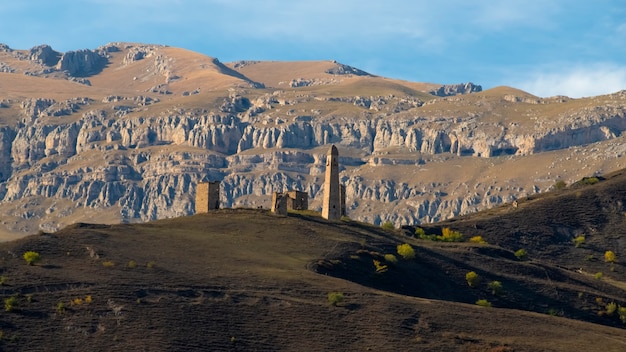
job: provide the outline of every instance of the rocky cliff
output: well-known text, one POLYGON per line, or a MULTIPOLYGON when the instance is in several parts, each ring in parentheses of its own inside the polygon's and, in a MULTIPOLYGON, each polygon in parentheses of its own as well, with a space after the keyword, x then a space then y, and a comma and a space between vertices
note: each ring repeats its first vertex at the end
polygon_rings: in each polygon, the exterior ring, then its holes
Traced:
MULTIPOLYGON (((585 100, 527 98, 518 91, 472 93, 439 98, 422 94, 405 94, 384 89, 373 95, 328 94, 302 88, 287 90, 248 84, 253 80, 241 78, 245 84, 205 96, 206 104, 183 94, 172 98, 125 94, 98 96, 88 89, 82 98, 36 97, 3 100, 0 116, 11 116, 14 122, 0 126, 0 206, 7 215, 1 224, 11 231, 33 231, 33 224, 46 231, 55 229, 73 219, 84 219, 89 209, 102 209, 114 221, 132 222, 192 214, 196 182, 220 179, 222 206, 269 207, 272 192, 294 189, 308 191, 313 209, 320 208, 326 150, 331 143, 339 146, 342 183, 346 185, 350 217, 378 224, 387 220, 399 225, 433 221, 490 207, 551 188, 556 179, 574 180, 585 175, 617 167, 624 152, 621 135, 626 129, 626 92, 585 100)), ((181 58, 167 58, 154 47, 147 48, 119 48, 119 58, 98 53, 116 53, 116 50, 64 53, 56 65, 73 75, 106 75, 105 61, 115 69, 129 67, 152 56, 170 64, 181 58)), ((58 56, 45 47, 32 51, 31 59, 48 66, 58 56)), ((351 79, 374 79, 339 65, 336 71, 322 72, 321 80, 351 73, 351 79)), ((171 77, 162 81, 173 91, 182 77, 172 82, 171 77)))

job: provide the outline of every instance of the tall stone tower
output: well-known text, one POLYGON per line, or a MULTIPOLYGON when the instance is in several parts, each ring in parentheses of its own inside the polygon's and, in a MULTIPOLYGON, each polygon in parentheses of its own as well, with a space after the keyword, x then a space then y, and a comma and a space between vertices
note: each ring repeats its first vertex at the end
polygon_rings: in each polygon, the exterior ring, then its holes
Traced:
POLYGON ((195 213, 206 213, 210 210, 214 210, 219 209, 220 196, 219 192, 220 186, 220 181, 216 181, 212 182, 204 182, 198 183, 196 187, 195 213))
POLYGON ((338 149, 333 145, 332 145, 327 155, 324 188, 324 194, 322 210, 322 217, 329 220, 336 220, 340 219, 342 214, 341 205, 341 192, 339 182, 338 149))

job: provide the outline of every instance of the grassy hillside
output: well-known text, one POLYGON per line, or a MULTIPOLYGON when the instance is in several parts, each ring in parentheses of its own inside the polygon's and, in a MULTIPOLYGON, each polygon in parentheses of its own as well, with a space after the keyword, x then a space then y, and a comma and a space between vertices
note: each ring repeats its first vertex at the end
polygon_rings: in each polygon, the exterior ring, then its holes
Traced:
POLYGON ((0 244, 1 294, 9 311, 2 311, 0 348, 7 350, 90 350, 171 351, 230 350, 234 351, 275 350, 319 351, 323 350, 530 351, 564 351, 581 350, 624 351, 626 340, 618 312, 606 313, 609 302, 626 307, 624 266, 620 260, 624 248, 609 245, 622 243, 623 228, 609 214, 621 212, 608 206, 621 197, 623 174, 615 174, 594 185, 576 186, 536 199, 520 200, 517 208, 504 207, 424 229, 431 235, 447 226, 462 232, 466 238, 480 234, 489 244, 426 241, 412 236, 414 229, 388 230, 349 220, 329 222, 312 213, 292 213, 284 218, 262 210, 228 209, 198 215, 135 225, 99 225, 77 224, 52 234, 40 234, 0 244), (577 249, 568 236, 593 225, 595 229, 577 249), (402 243, 409 243, 416 253, 415 259, 403 259, 395 250, 402 243), (29 266, 21 256, 29 250, 40 254, 41 261, 29 266), (619 259, 613 264, 602 262, 605 249, 613 248, 619 259), (470 288, 465 275, 474 270, 482 280, 470 288), (514 256, 518 247, 527 249, 530 257, 523 261, 514 256), (503 287, 494 294, 490 282, 497 280, 503 287), (492 308, 475 305, 480 298, 492 303, 492 308), (344 299, 333 305, 328 295, 333 293, 344 299), (601 280, 588 273, 605 272, 601 280), (563 228, 573 230, 566 235, 563 228))

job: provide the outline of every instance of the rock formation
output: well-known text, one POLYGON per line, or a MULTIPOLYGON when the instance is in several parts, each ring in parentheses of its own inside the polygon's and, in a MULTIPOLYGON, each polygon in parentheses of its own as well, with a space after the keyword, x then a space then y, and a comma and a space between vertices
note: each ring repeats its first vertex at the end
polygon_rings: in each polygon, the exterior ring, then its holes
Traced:
MULTIPOLYGON (((626 153, 626 92, 585 99, 541 98, 513 89, 440 97, 414 93, 411 89, 351 92, 348 88, 360 79, 374 80, 378 77, 320 73, 320 79, 334 78, 341 94, 332 94, 323 87, 272 88, 256 89, 250 80, 239 79, 216 65, 220 80, 237 79, 233 86, 207 89, 205 77, 188 84, 186 77, 165 82, 163 70, 179 76, 176 58, 165 55, 163 46, 110 45, 89 53, 64 55, 66 62, 84 62, 70 65, 73 72, 91 73, 104 56, 107 61, 99 75, 135 69, 148 70, 155 81, 143 83, 129 76, 126 86, 137 85, 136 91, 88 89, 58 76, 67 89, 77 89, 74 98, 47 93, 29 97, 6 96, 0 102, 0 211, 5 215, 0 221, 0 228, 15 231, 53 230, 96 211, 115 221, 130 222, 193 214, 197 183, 209 180, 221 180, 220 206, 271 207, 271 194, 291 189, 309 193, 309 209, 322 211, 327 145, 334 144, 342 150, 339 178, 349 202, 342 204, 352 218, 377 224, 390 220, 396 226, 439 220, 494 206, 549 189, 558 178, 571 182, 577 178, 617 169, 626 153), (169 95, 145 92, 158 84, 169 95), (198 94, 182 95, 199 88, 198 94)), ((33 51, 15 51, 0 47, 1 62, 18 70, 10 77, 25 77, 22 64, 29 62, 40 73, 52 53, 43 47, 33 51)), ((214 61, 208 57, 190 77, 207 71, 214 61)), ((477 90, 469 86, 462 91, 477 90)))
POLYGON ((68 72, 69 76, 82 77, 96 74, 103 69, 107 62, 107 58, 99 52, 86 49, 85 50, 69 51, 63 54, 56 67, 59 70, 68 72))
POLYGON ((436 89, 430 91, 431 94, 442 97, 448 96, 452 96, 462 94, 468 94, 472 93, 481 92, 483 88, 479 85, 476 85, 470 82, 467 83, 446 85, 443 85, 436 89))

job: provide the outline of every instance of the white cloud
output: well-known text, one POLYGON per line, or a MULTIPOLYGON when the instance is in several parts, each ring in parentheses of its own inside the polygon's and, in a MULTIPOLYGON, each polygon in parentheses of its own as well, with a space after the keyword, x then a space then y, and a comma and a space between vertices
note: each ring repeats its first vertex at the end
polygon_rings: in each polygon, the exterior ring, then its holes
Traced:
POLYGON ((626 89, 626 66, 619 66, 611 64, 596 64, 585 66, 578 66, 556 72, 543 71, 539 71, 532 73, 525 79, 513 85, 532 94, 543 97, 559 95, 564 95, 575 98, 600 95, 611 93, 626 89))

